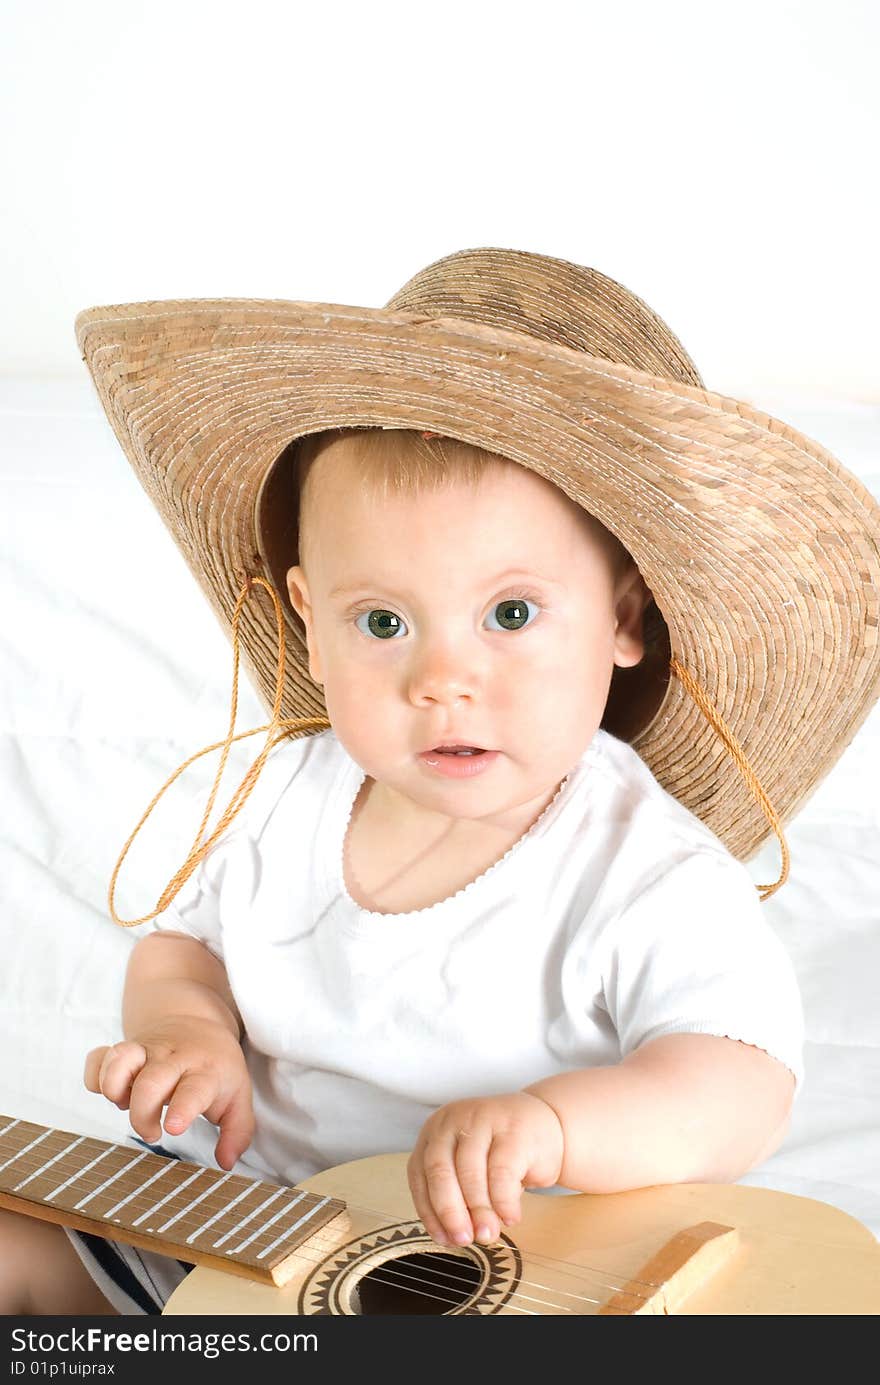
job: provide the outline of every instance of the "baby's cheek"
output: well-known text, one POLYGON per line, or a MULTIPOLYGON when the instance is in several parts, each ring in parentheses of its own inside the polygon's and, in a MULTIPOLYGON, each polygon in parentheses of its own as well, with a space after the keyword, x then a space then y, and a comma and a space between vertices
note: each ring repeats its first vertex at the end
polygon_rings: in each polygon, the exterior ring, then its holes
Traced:
POLYGON ((373 773, 372 762, 375 756, 387 755, 389 749, 399 747, 403 729, 401 717, 402 704, 390 694, 382 683, 349 671, 345 677, 326 681, 324 689, 328 715, 336 735, 349 754, 369 773, 373 773))

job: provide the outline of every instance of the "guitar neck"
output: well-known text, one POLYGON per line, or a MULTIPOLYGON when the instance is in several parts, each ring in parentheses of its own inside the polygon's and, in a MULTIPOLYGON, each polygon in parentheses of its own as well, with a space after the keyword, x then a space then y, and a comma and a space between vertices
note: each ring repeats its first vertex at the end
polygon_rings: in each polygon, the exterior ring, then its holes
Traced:
POLYGON ((330 1222, 342 1217, 347 1205, 340 1199, 203 1167, 198 1164, 6 1116, 0 1115, 0 1206, 194 1264, 202 1264, 267 1283, 282 1284, 294 1273, 297 1250, 330 1222))

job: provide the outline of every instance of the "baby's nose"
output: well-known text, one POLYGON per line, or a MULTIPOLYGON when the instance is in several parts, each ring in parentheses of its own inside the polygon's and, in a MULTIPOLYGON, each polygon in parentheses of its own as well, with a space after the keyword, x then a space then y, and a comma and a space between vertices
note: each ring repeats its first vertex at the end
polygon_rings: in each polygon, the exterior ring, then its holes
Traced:
POLYGON ((410 670, 408 694, 413 705, 425 705, 430 703, 453 704, 463 699, 471 699, 477 695, 481 684, 481 676, 474 660, 448 647, 436 647, 424 651, 410 670))

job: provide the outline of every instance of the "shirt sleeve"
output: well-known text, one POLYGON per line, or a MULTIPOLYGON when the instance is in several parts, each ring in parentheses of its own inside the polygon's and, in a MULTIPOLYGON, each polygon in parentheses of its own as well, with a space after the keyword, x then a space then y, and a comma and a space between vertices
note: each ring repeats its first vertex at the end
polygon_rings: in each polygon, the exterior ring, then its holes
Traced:
POLYGON ((224 961, 221 904, 225 880, 236 852, 240 847, 244 831, 243 826, 233 825, 223 833, 199 862, 195 869, 169 904, 156 918, 153 924, 154 931, 173 931, 185 933, 203 943, 219 960, 224 961))
POLYGON ((801 997, 792 962, 763 911, 767 909, 745 867, 737 859, 700 851, 682 859, 649 885, 624 909, 616 921, 604 971, 604 1001, 619 1038, 622 1057, 649 1041, 669 1033, 703 1033, 732 1038, 762 1048, 794 1073, 797 1091, 803 1082, 804 1021, 801 997))

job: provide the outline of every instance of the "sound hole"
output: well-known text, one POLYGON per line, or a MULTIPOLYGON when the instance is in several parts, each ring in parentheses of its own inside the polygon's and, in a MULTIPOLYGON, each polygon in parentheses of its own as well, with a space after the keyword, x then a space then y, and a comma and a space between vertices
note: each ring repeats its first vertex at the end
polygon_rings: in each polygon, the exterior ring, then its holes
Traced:
POLYGON ((413 1253, 385 1261, 359 1279, 353 1295, 353 1306, 360 1315, 443 1314, 450 1313, 472 1296, 480 1284, 481 1272, 477 1264, 466 1257, 439 1253, 413 1253))

